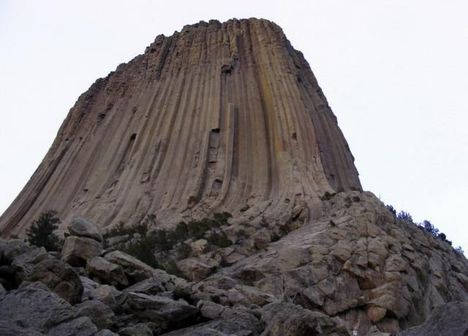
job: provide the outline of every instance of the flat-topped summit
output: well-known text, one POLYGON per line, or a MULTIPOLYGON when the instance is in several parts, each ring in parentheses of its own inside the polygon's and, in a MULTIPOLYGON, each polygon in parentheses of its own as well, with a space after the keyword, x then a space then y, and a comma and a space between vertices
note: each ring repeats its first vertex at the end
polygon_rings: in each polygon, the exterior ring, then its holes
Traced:
POLYGON ((5 234, 22 233, 39 214, 48 209, 55 209, 61 218, 70 219, 75 215, 83 216, 106 226, 123 222, 127 224, 137 223, 148 215, 155 215, 158 223, 170 223, 189 218, 198 218, 217 211, 225 211, 252 219, 262 217, 271 220, 286 220, 293 211, 302 211, 305 218, 316 215, 321 203, 320 196, 327 192, 361 189, 353 158, 331 110, 308 64, 302 55, 292 47, 279 26, 266 19, 239 20, 202 22, 189 26, 169 37, 159 35, 143 54, 120 66, 105 78, 97 80, 78 100, 63 123, 53 144, 40 166, 17 198, 0 219, 0 228, 5 234))

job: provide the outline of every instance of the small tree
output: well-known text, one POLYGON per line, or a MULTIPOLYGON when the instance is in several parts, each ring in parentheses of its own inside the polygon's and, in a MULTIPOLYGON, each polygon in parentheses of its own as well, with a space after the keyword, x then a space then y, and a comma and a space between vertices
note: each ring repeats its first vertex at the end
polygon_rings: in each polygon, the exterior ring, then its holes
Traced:
MULTIPOLYGON (((426 220, 424 220, 422 224, 425 230, 430 233, 434 236, 437 237, 439 233, 439 231, 430 221, 426 220)), ((445 236, 441 239, 445 240, 446 238, 445 234, 442 235, 445 236)))
POLYGON ((404 211, 400 211, 397 216, 398 219, 401 220, 408 222, 413 222, 413 219, 410 213, 404 211))
POLYGON ((60 219, 57 217, 57 213, 53 210, 49 210, 39 215, 38 219, 33 222, 32 226, 28 229, 26 233, 28 238, 29 243, 36 246, 43 247, 48 251, 57 251, 59 248, 59 238, 54 232, 58 227, 57 223, 60 223, 60 219))
POLYGON ((394 215, 392 216, 395 216, 397 215, 397 211, 396 210, 393 206, 388 204, 387 206, 386 204, 386 208, 394 215))

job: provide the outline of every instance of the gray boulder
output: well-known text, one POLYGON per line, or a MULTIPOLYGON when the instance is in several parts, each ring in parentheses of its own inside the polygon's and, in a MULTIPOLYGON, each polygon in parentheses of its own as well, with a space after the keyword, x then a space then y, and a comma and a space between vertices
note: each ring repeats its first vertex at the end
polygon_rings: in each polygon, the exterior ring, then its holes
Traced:
POLYGON ((111 327, 114 323, 115 317, 114 313, 111 308, 102 302, 97 300, 89 300, 74 306, 77 310, 77 316, 89 317, 94 324, 100 329, 107 328, 111 327))
POLYGON ((133 314, 143 321, 158 322, 161 329, 168 329, 175 325, 189 323, 195 320, 199 317, 199 310, 195 307, 182 300, 176 301, 166 297, 154 295, 148 295, 141 293, 135 293, 131 292, 126 294, 126 299, 124 305, 125 311, 133 314))
POLYGON ((261 311, 263 321, 267 324, 262 336, 307 336, 311 335, 342 336, 350 336, 350 335, 342 320, 338 318, 332 318, 322 313, 308 310, 291 303, 279 302, 264 306, 261 311))
POLYGON ((153 336, 153 332, 151 328, 145 323, 138 323, 138 324, 120 329, 119 332, 120 336, 153 336))
POLYGON ((110 262, 121 266, 123 269, 128 279, 133 283, 141 281, 148 278, 152 277, 154 270, 152 267, 133 257, 121 251, 116 250, 105 254, 104 258, 110 262))
POLYGON ((73 218, 71 223, 68 227, 70 234, 75 236, 91 238, 100 242, 104 241, 100 230, 96 224, 84 218, 80 217, 73 218))
POLYGON ((128 286, 128 280, 126 276, 122 267, 107 260, 101 257, 94 257, 88 261, 86 268, 90 276, 98 278, 102 282, 118 287, 124 287, 128 286))
POLYGON ((89 317, 78 317, 78 318, 65 322, 50 329, 47 334, 49 336, 94 336, 98 329, 92 322, 89 317))
POLYGON ((119 336, 119 335, 107 329, 104 329, 100 330, 97 334, 96 332, 95 336, 119 336))
POLYGON ((24 331, 19 330, 18 335, 22 332, 34 335, 46 334, 50 336, 68 336, 66 335, 89 336, 93 335, 97 330, 96 326, 86 317, 76 318, 76 311, 69 303, 51 291, 41 282, 35 282, 11 291, 0 300, 0 316, 2 320, 10 322, 2 329, 11 330, 4 333, 6 335, 17 327, 21 327, 24 331))
POLYGON ((90 238, 83 237, 69 236, 65 241, 62 250, 62 260, 73 266, 85 266, 87 261, 101 254, 103 250, 102 243, 90 238))
POLYGON ((199 304, 203 317, 214 320, 204 323, 195 325, 168 333, 167 336, 221 336, 234 335, 257 336, 261 334, 264 328, 264 324, 252 312, 245 308, 240 307, 236 308, 223 307, 223 306, 210 302, 204 302, 199 304))
POLYGON ((0 319, 0 335, 5 336, 44 336, 44 334, 36 331, 30 328, 25 328, 21 326, 10 320, 4 320, 0 319))
POLYGON ((67 301, 73 304, 80 301, 82 295, 83 289, 81 282, 78 275, 71 267, 60 260, 48 255, 38 263, 34 264, 32 268, 26 267, 19 272, 22 280, 32 282, 39 281, 43 283, 51 290, 67 301), (28 268, 27 272, 23 271, 28 268))

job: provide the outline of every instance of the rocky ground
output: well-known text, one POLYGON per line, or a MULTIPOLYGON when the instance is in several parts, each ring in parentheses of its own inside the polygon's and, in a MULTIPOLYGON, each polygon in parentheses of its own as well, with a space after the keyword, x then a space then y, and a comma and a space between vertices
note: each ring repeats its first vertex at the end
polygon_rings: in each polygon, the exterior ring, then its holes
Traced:
MULTIPOLYGON (((167 248, 163 258, 173 261, 176 267, 166 268, 177 276, 146 264, 121 250, 129 251, 128 246, 145 238, 140 234, 121 231, 122 235, 102 235, 98 227, 84 219, 75 219, 68 227, 69 233, 60 252, 49 252, 19 240, 0 240, 0 335, 77 335, 81 336, 140 335, 260 335, 264 336, 323 335, 400 335, 404 336, 465 335, 468 331, 468 261, 445 241, 436 238, 414 224, 399 220, 370 192, 350 192, 324 196, 322 213, 309 214, 306 208, 298 207, 283 225, 276 227, 259 220, 248 223, 231 218, 224 221, 215 230, 201 231, 200 237, 187 239, 167 248), (181 246, 188 247, 178 254, 181 246)), ((159 259, 160 265, 168 265, 159 259)))

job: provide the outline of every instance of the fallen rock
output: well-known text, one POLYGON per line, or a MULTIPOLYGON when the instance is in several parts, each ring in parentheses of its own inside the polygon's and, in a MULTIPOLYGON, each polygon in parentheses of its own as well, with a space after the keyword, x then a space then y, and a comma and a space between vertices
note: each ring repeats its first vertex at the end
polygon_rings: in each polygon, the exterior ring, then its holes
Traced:
POLYGON ((110 330, 107 329, 104 329, 100 330, 97 334, 96 332, 95 336, 121 336, 115 333, 110 330))
POLYGON ((94 257, 87 262, 86 269, 90 276, 98 278, 102 282, 118 287, 126 287, 129 283, 127 278, 122 267, 119 265, 110 262, 104 258, 100 257, 94 257))
POLYGON ((21 326, 24 329, 30 329, 39 333, 45 333, 50 336, 61 335, 59 336, 72 335, 89 336, 94 335, 97 329, 88 318, 80 318, 76 319, 76 312, 72 306, 66 301, 51 291, 41 282, 35 282, 11 291, 0 300, 0 319, 6 320, 21 326))
POLYGON ((102 253, 103 249, 102 244, 94 239, 82 237, 68 236, 65 241, 62 250, 62 260, 73 266, 85 266, 87 261, 94 257, 98 256, 102 253))
POLYGON ((65 322, 50 329, 47 334, 49 336, 94 336, 98 329, 92 322, 89 317, 78 317, 78 318, 65 322))
POLYGON ((109 306, 113 309, 118 303, 118 298, 120 297, 121 293, 121 292, 117 290, 114 286, 106 285, 101 285, 91 290, 89 294, 91 299, 96 300, 98 300, 109 306))
POLYGON ((138 323, 138 324, 120 329, 119 332, 120 336, 153 336, 152 328, 151 328, 145 323, 138 323))
POLYGON ((45 284, 51 290, 69 302, 73 304, 81 300, 83 289, 81 282, 78 275, 71 267, 60 260, 49 256, 48 256, 35 265, 29 273, 24 276, 23 280, 32 282, 39 281, 45 284))
POLYGON ((337 318, 331 318, 323 313, 307 310, 295 304, 279 302, 281 303, 273 303, 263 307, 261 311, 262 319, 267 326, 261 336, 298 336, 321 335, 346 336, 351 336, 341 319, 337 318))
POLYGON ((97 300, 88 300, 75 306, 77 312, 77 316, 89 317, 94 324, 100 329, 107 328, 111 327, 114 323, 115 315, 111 308, 102 302, 97 300))
POLYGON ((177 265, 185 277, 193 281, 200 281, 206 278, 215 271, 219 264, 219 263, 213 260, 213 262, 208 261, 204 262, 196 258, 188 258, 182 260, 177 263, 177 265))
POLYGON ((199 310, 195 307, 190 305, 182 300, 174 300, 166 297, 155 295, 148 295, 141 293, 131 293, 128 293, 124 304, 124 310, 138 316, 143 321, 158 322, 161 329, 167 329, 177 325, 182 325, 196 321, 199 315, 199 310))
POLYGON ((241 336, 259 336, 264 328, 264 324, 250 311, 248 309, 240 308, 235 308, 235 309, 227 307, 221 310, 217 307, 212 306, 207 303, 203 303, 202 308, 207 305, 211 306, 209 309, 215 308, 212 313, 216 311, 220 314, 216 319, 208 322, 192 326, 166 334, 164 335, 171 336, 220 336, 236 335, 241 336))
POLYGON ((80 217, 73 218, 71 223, 68 227, 70 234, 74 236, 90 238, 95 240, 99 242, 103 242, 103 237, 100 230, 97 225, 90 221, 84 218, 80 217))
POLYGON ((4 320, 0 319, 0 335, 5 336, 44 336, 44 334, 36 331, 30 328, 25 328, 20 325, 16 324, 14 321, 8 320, 4 320))
POLYGON ((133 257, 121 251, 116 250, 105 254, 104 258, 110 262, 121 266, 124 270, 125 274, 131 283, 135 283, 151 277, 154 271, 152 267, 133 257))

